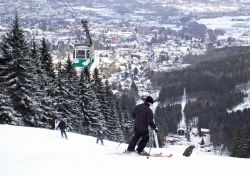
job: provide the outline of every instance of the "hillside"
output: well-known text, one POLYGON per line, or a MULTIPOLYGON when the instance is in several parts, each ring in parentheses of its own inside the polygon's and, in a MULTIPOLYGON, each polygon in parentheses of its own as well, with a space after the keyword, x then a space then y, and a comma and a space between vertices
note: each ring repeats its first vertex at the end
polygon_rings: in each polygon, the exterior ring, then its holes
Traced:
POLYGON ((97 145, 95 142, 96 138, 72 133, 68 133, 69 140, 61 139, 59 131, 35 128, 11 126, 7 125, 0 125, 0 164, 1 176, 33 176, 56 175, 65 176, 72 175, 76 176, 89 175, 107 175, 111 176, 124 175, 141 175, 145 176, 160 175, 180 175, 191 176, 201 174, 205 176, 212 175, 246 175, 248 172, 249 159, 245 159, 208 155, 202 154, 195 150, 192 155, 188 158, 182 156, 183 147, 171 147, 171 149, 157 149, 153 148, 152 152, 161 151, 165 153, 174 153, 172 158, 147 158, 143 156, 119 154, 128 146, 125 143, 118 147, 118 143, 108 141, 104 140, 105 146, 97 145))
MULTIPOLYGON (((167 128, 164 129, 166 134, 170 132, 176 132, 176 129, 172 127, 176 126, 180 117, 180 109, 179 104, 174 102, 179 101, 179 100, 183 93, 183 89, 185 88, 187 92, 187 104, 184 110, 188 126, 192 128, 192 122, 194 117, 199 117, 198 126, 200 128, 207 128, 211 130, 212 135, 211 139, 214 145, 225 144, 229 150, 233 142, 233 138, 238 131, 247 132, 250 126, 249 109, 245 109, 241 111, 235 112, 230 110, 242 103, 247 96, 243 90, 248 90, 247 84, 249 80, 250 68, 250 58, 247 48, 230 48, 231 55, 228 48, 216 51, 217 55, 208 53, 207 55, 203 56, 204 60, 201 62, 190 68, 179 71, 158 75, 158 79, 154 78, 162 88, 159 95, 160 105, 156 111, 156 122, 166 124, 167 128)), ((246 108, 250 107, 244 104, 246 108)))

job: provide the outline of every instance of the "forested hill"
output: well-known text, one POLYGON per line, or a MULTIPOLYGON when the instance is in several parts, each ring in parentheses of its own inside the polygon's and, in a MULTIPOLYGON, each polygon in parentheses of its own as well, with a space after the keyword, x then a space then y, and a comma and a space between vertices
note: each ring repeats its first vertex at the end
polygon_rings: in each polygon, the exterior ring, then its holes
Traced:
POLYGON ((192 64, 192 67, 196 67, 197 64, 206 61, 216 61, 225 59, 228 56, 237 56, 243 53, 247 53, 250 52, 250 47, 248 46, 235 46, 233 47, 227 47, 219 49, 213 48, 215 49, 208 49, 205 55, 189 55, 185 56, 184 61, 190 64, 192 64))
MULTIPOLYGON (((168 104, 169 106, 159 106, 156 112, 156 116, 159 122, 168 126, 164 133, 172 132, 171 131, 175 132, 176 128, 173 128, 167 124, 177 124, 180 117, 180 105, 176 105, 170 106, 174 102, 180 99, 183 93, 183 89, 185 88, 190 101, 187 104, 184 111, 188 122, 192 121, 193 117, 199 117, 199 121, 198 126, 201 128, 210 128, 212 135, 212 142, 215 144, 225 144, 230 147, 233 138, 237 131, 244 133, 250 130, 250 110, 247 109, 241 112, 228 113, 228 110, 240 103, 246 95, 236 88, 238 85, 247 83, 250 79, 250 53, 248 52, 244 53, 238 52, 238 54, 229 54, 222 57, 222 55, 218 55, 218 60, 214 54, 213 59, 202 62, 196 65, 195 67, 179 71, 168 73, 160 77, 160 84, 162 87, 159 98, 161 104, 168 104)), ((231 53, 235 53, 233 48, 231 48, 231 53)), ((236 48, 237 52, 240 48, 236 48)))

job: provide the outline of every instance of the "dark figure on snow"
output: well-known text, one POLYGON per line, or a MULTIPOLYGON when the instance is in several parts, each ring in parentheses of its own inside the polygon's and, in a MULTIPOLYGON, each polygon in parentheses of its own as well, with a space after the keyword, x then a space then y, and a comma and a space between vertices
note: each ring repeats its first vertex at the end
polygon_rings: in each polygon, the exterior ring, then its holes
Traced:
POLYGON ((62 138, 63 138, 63 135, 67 140, 67 136, 65 128, 66 130, 66 124, 64 120, 63 119, 61 120, 60 121, 57 127, 58 128, 60 129, 62 138))
POLYGON ((190 141, 190 133, 187 131, 185 134, 186 139, 189 141, 190 141))
POLYGON ((183 156, 189 157, 192 153, 194 148, 196 147, 194 145, 190 145, 190 146, 186 148, 183 154, 183 156))
POLYGON ((153 120, 153 113, 149 106, 153 104, 153 98, 150 96, 148 96, 145 101, 145 102, 136 106, 133 112, 134 124, 134 129, 135 133, 129 144, 128 148, 127 149, 128 152, 136 150, 135 149, 135 147, 138 141, 139 141, 136 151, 140 154, 144 154, 145 153, 144 148, 145 148, 147 143, 149 140, 149 135, 148 126, 149 126, 154 130, 157 132, 159 131, 155 124, 153 120))
POLYGON ((96 141, 97 145, 100 139, 102 145, 104 145, 103 141, 104 137, 104 135, 103 131, 99 129, 97 132, 97 139, 96 141))

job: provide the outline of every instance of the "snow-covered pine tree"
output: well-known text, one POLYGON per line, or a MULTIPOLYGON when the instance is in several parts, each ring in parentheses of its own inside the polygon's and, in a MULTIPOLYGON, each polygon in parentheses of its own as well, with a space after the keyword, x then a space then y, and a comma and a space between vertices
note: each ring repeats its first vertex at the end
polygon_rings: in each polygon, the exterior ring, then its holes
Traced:
POLYGON ((81 111, 83 115, 84 119, 82 125, 83 134, 91 135, 95 136, 97 133, 97 129, 101 129, 106 132, 105 128, 105 124, 104 117, 101 111, 101 107, 99 102, 91 85, 91 83, 89 79, 89 75, 86 75, 86 69, 82 69, 80 74, 79 87, 79 103, 81 107, 81 111))
POLYGON ((70 56, 69 55, 64 65, 63 71, 65 74, 65 76, 67 83, 71 84, 71 88, 75 88, 73 87, 77 84, 76 80, 77 82, 77 72, 75 68, 71 59, 70 60, 70 56))
MULTIPOLYGON (((13 105, 9 96, 8 94, 7 96, 6 87, 7 85, 5 81, 5 76, 12 71, 10 70, 11 68, 10 61, 12 60, 11 57, 7 57, 3 58, 0 57, 0 91, 1 89, 0 96, 0 124, 8 124, 19 125, 23 125, 23 120, 21 116, 21 114, 19 114, 13 109, 13 105)), ((1 51, 0 56, 4 54, 2 52, 2 48, 8 49, 5 47, 10 47, 6 44, 8 43, 3 41, 7 39, 5 38, 3 38, 3 40, 0 44, 1 51)))
POLYGON ((133 122, 132 118, 129 113, 126 109, 122 109, 119 103, 118 104, 118 100, 115 101, 117 102, 116 105, 117 109, 119 118, 119 121, 120 123, 123 136, 123 140, 125 141, 122 141, 128 143, 130 141, 131 137, 132 136, 134 131, 133 130, 133 122))
POLYGON ((110 87, 108 80, 106 80, 105 83, 105 91, 108 103, 110 108, 108 109, 110 110, 109 115, 106 119, 107 135, 109 138, 111 140, 119 142, 124 142, 124 137, 122 131, 121 125, 120 122, 120 118, 119 116, 117 103, 115 98, 110 87))
POLYGON ((120 127, 121 135, 119 135, 123 137, 118 140, 124 142, 125 142, 125 138, 123 128, 123 122, 124 124, 123 118, 124 120, 123 114, 117 100, 115 96, 114 95, 116 110, 117 108, 118 119, 120 127))
POLYGON ((84 76, 86 80, 86 81, 90 82, 91 80, 91 75, 88 67, 85 67, 83 71, 84 72, 84 76))
POLYGON ((7 94, 10 98, 13 105, 13 109, 22 115, 23 120, 24 124, 30 126, 35 126, 34 122, 36 121, 36 116, 33 104, 35 102, 33 90, 32 73, 29 72, 31 67, 28 53, 28 49, 23 30, 19 27, 19 21, 17 15, 16 15, 13 23, 10 30, 4 35, 1 43, 1 47, 2 59, 5 60, 5 65, 2 67, 4 71, 1 71, 2 83, 3 87, 7 94))
POLYGON ((38 52, 37 45, 34 38, 33 39, 31 44, 30 55, 30 62, 32 66, 29 72, 33 74, 32 82, 33 80, 34 84, 34 87, 35 97, 37 104, 34 105, 36 110, 36 117, 37 115, 35 126, 39 127, 50 128, 54 128, 54 121, 52 118, 51 113, 47 113, 53 111, 52 106, 51 99, 48 103, 48 99, 47 94, 45 90, 45 86, 44 83, 46 75, 45 76, 45 71, 46 70, 42 71, 41 66, 41 61, 38 52))
POLYGON ((250 158, 250 134, 249 130, 245 129, 246 130, 238 130, 233 140, 231 152, 231 156, 235 157, 246 158, 250 158))
POLYGON ((82 125, 83 117, 81 111, 81 109, 79 103, 79 99, 78 78, 76 70, 69 56, 68 57, 64 65, 63 64, 62 72, 63 74, 61 75, 63 86, 68 92, 69 94, 63 98, 71 104, 67 105, 68 109, 66 110, 72 115, 67 117, 69 118, 68 125, 69 123, 72 128, 72 131, 79 133, 82 133, 82 125))
POLYGON ((37 45, 35 41, 35 38, 33 38, 31 42, 30 57, 31 62, 33 66, 31 71, 35 73, 34 78, 32 79, 36 79, 36 81, 38 88, 40 89, 42 88, 38 86, 41 86, 42 84, 41 82, 44 80, 41 78, 42 74, 41 65, 41 61, 39 57, 38 52, 37 45))
MULTIPOLYGON (((118 101, 114 95, 114 97, 116 105, 116 107, 118 115, 118 119, 119 121, 120 127, 119 127, 121 132, 120 136, 122 136, 117 140, 124 142, 130 142, 128 141, 127 141, 125 136, 126 136, 125 130, 125 126, 127 126, 127 124, 125 122, 125 112, 123 112, 121 107, 118 102, 118 101)), ((132 128, 133 130, 133 125, 132 128)))
POLYGON ((94 69, 93 78, 93 88, 97 97, 97 98, 100 103, 101 107, 101 111, 104 116, 105 120, 106 122, 107 120, 107 119, 110 115, 110 104, 109 106, 107 98, 106 96, 104 84, 102 83, 102 79, 100 77, 99 72, 97 68, 94 69))
POLYGON ((57 67, 57 75, 53 92, 54 104, 57 118, 66 120, 68 126, 70 130, 70 131, 79 132, 77 131, 76 131, 76 127, 74 125, 74 121, 71 120, 74 119, 75 115, 74 103, 72 103, 72 99, 73 101, 75 97, 73 92, 70 92, 66 84, 65 83, 65 76, 64 69, 61 63, 59 63, 57 67))
POLYGON ((121 125, 124 137, 126 142, 129 142, 134 132, 133 123, 133 119, 131 115, 131 112, 135 105, 135 103, 134 98, 130 99, 126 94, 122 94, 121 96, 116 97, 117 99, 117 106, 119 107, 120 111, 117 112, 122 114, 120 116, 121 125))
POLYGON ((55 74, 52 59, 52 57, 50 53, 48 45, 45 38, 43 38, 40 43, 40 47, 38 49, 38 55, 39 59, 38 63, 40 64, 40 68, 41 72, 39 72, 39 80, 38 80, 40 88, 41 91, 45 92, 45 94, 40 101, 41 101, 42 105, 42 118, 47 119, 50 123, 47 125, 52 126, 48 128, 54 128, 55 126, 55 122, 57 117, 56 113, 57 114, 55 106, 54 90, 55 84, 55 74))
POLYGON ((40 54, 41 64, 42 62, 41 67, 41 69, 46 71, 47 76, 48 80, 48 81, 52 82, 55 77, 55 73, 53 67, 52 57, 49 50, 48 44, 45 39, 44 37, 41 42, 40 54))
POLYGON ((133 134, 134 133, 133 122, 132 118, 130 114, 127 110, 124 110, 123 113, 123 117, 122 115, 123 120, 122 127, 123 132, 125 141, 128 143, 131 139, 131 137, 133 134))
MULTIPOLYGON (((4 94, 3 91, 0 94, 0 124, 4 124, 19 125, 23 125, 23 123, 22 119, 21 114, 19 114, 13 109, 10 97, 9 96, 4 94)), ((2 88, 1 90, 3 90, 2 88)))

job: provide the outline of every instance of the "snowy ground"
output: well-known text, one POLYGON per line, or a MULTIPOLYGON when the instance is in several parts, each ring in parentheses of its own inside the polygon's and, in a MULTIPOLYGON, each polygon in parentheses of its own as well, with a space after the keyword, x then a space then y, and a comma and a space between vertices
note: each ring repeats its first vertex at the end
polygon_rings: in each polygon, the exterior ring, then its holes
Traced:
POLYGON ((170 147, 170 149, 152 149, 152 153, 160 151, 166 154, 173 153, 173 158, 147 158, 143 156, 139 156, 135 154, 130 155, 120 154, 127 146, 125 143, 120 146, 116 143, 108 141, 104 141, 105 145, 103 146, 95 144, 96 139, 92 137, 68 133, 69 141, 60 137, 59 131, 43 129, 23 127, 18 127, 6 125, 0 125, 0 176, 49 176, 55 175, 61 176, 106 175, 110 176, 127 175, 143 176, 178 175, 192 176, 197 175, 209 176, 214 175, 238 175, 245 176, 249 175, 249 167, 250 159, 244 159, 218 156, 202 154, 196 151, 188 158, 182 156, 184 148, 182 146, 176 147, 170 147))
POLYGON ((214 29, 212 30, 218 29, 223 30, 227 33, 223 36, 219 36, 219 39, 226 39, 229 37, 233 37, 233 38, 242 40, 249 43, 249 36, 250 16, 222 16, 224 17, 213 18, 201 19, 196 22, 206 25, 209 29, 214 29))
POLYGON ((239 110, 239 111, 243 111, 245 109, 249 109, 250 107, 250 89, 245 90, 243 91, 246 95, 247 93, 247 97, 245 97, 243 102, 238 105, 231 110, 227 111, 230 112, 234 111, 235 112, 239 110))

